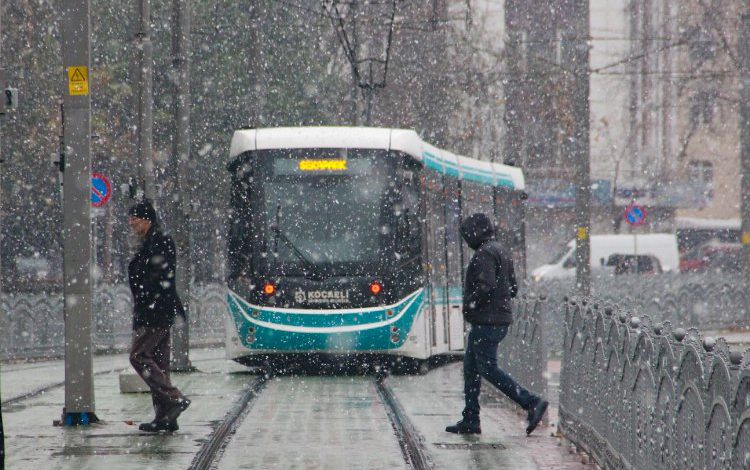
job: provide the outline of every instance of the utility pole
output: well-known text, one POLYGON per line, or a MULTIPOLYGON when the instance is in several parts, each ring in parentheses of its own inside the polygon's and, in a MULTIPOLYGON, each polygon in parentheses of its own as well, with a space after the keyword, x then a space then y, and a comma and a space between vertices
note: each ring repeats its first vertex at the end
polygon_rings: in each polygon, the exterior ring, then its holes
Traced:
MULTIPOLYGON (((3 49, 2 45, 2 17, 3 5, 2 0, 0 0, 0 86, 4 86, 6 82, 5 64, 3 61, 2 53, 3 49)), ((5 455, 4 434, 4 430, 2 418, 2 409, 0 404, 0 470, 5 470, 5 455)), ((0 227, 2 227, 2 169, 3 161, 2 156, 0 153, 0 227)), ((2 265, 1 261, 2 257, 2 247, 0 243, 0 296, 2 293, 2 265)), ((0 134, 0 152, 1 148, 2 139, 0 134)), ((0 390, 2 382, 0 372, 0 390)), ((0 232, 0 241, 2 241, 2 235, 0 232)), ((1 394, 0 392, 0 403, 2 403, 1 394)))
POLYGON ((138 128, 137 132, 138 176, 138 188, 146 198, 155 201, 154 176, 152 150, 153 104, 152 94, 153 72, 153 48, 150 36, 150 27, 151 19, 150 0, 139 0, 139 28, 136 34, 137 66, 137 71, 135 75, 135 84, 137 91, 138 128))
POLYGON ((89 93, 90 63, 90 0, 63 0, 61 5, 62 49, 64 72, 63 103, 66 119, 63 134, 65 142, 63 220, 65 350, 65 405, 61 422, 66 426, 85 425, 99 421, 95 415, 91 327, 92 322, 91 229, 91 210, 90 203, 91 181, 91 102, 89 93))
POLYGON ((742 16, 742 31, 740 45, 740 55, 742 83, 740 106, 741 127, 740 131, 741 141, 741 214, 742 218, 741 229, 742 257, 742 269, 744 285, 750 288, 750 41, 750 5, 742 16))
POLYGON ((591 215, 590 153, 589 130, 590 107, 589 102, 590 79, 589 62, 589 15, 589 0, 570 0, 570 7, 567 20, 572 27, 566 28, 563 38, 564 44, 571 48, 569 57, 573 75, 572 85, 573 117, 573 133, 570 147, 575 168, 575 181, 576 257, 576 283, 578 292, 585 297, 591 293, 590 237, 591 215))
POLYGON ((176 371, 193 371, 189 356, 190 280, 192 276, 191 267, 190 227, 189 223, 190 203, 186 188, 190 150, 190 80, 189 67, 191 15, 190 0, 173 0, 173 41, 172 45, 173 59, 173 70, 175 79, 174 94, 174 123, 175 135, 173 143, 172 167, 174 216, 174 234, 177 252, 177 290, 186 312, 188 321, 176 323, 174 327, 173 352, 171 370, 176 371))

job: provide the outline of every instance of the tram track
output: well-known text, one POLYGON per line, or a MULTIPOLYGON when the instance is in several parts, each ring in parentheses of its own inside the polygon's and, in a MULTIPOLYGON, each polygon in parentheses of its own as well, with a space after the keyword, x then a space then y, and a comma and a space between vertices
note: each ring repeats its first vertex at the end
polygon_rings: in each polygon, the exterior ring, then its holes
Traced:
POLYGON ((237 400, 208 438, 193 459, 189 467, 192 470, 210 470, 217 462, 223 450, 229 442, 232 434, 242 422, 253 402, 257 397, 265 386, 267 379, 265 375, 261 375, 246 386, 242 393, 241 397, 237 400))
MULTIPOLYGON (((5 406, 9 406, 31 399, 48 392, 65 386, 65 381, 60 381, 40 387, 23 394, 14 396, 1 402, 0 405, 5 406)), ((127 370, 127 368, 120 367, 116 368, 94 372, 93 377, 114 373, 123 372, 127 370)))
MULTIPOLYGON (((0 402, 0 406, 8 406, 20 403, 56 389, 64 387, 66 382, 62 380, 40 386, 30 391, 17 395, 12 396, 0 402)), ((102 370, 94 371, 92 376, 96 377, 109 374, 132 371, 131 367, 118 366, 120 367, 112 367, 102 370)), ((61 367, 63 366, 37 365, 33 365, 23 369, 31 370, 61 367)), ((211 359, 198 359, 193 363, 198 363, 213 360, 211 359)), ((11 372, 19 372, 21 369, 16 369, 11 372)))
POLYGON ((378 377, 375 382, 378 395, 381 401, 386 408, 386 412, 397 436, 398 440, 404 459, 411 468, 415 470, 430 470, 434 469, 434 465, 422 443, 422 439, 401 405, 391 387, 387 382, 386 377, 378 377))

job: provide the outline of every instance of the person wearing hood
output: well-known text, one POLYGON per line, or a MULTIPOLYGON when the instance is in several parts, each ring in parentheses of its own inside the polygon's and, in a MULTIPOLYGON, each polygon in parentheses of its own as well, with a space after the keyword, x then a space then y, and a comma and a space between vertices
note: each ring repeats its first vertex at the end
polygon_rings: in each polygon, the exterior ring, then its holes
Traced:
POLYGON ((481 434, 479 396, 482 376, 528 412, 527 434, 531 433, 540 422, 548 406, 548 402, 530 392, 515 382, 511 376, 499 368, 497 362, 497 350, 499 344, 505 336, 512 321, 512 301, 518 290, 512 259, 507 251, 494 237, 494 229, 490 219, 486 214, 478 213, 472 215, 463 221, 460 228, 461 234, 471 249, 476 250, 466 270, 463 300, 463 314, 466 321, 471 325, 464 357, 464 383, 465 407, 459 422, 446 428, 447 432, 463 434, 481 434))
POLYGON ((129 208, 129 225, 141 241, 141 245, 128 266, 129 283, 133 298, 134 312, 133 324, 134 334, 129 360, 133 367, 150 388, 155 415, 154 421, 140 424, 139 429, 146 432, 173 431, 178 430, 177 417, 192 403, 170 382, 170 330, 178 315, 186 322, 186 315, 176 289, 176 252, 174 240, 160 231, 155 210, 149 200, 145 199, 129 208))

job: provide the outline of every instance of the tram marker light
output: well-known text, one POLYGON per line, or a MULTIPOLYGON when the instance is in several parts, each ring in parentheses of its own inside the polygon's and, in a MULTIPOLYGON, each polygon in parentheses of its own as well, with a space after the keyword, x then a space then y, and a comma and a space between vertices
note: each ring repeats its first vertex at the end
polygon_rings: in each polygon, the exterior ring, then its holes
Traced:
POLYGON ((273 296, 276 292, 276 287, 273 283, 269 282, 266 282, 263 286, 262 290, 265 295, 269 296, 273 296))
POLYGON ((381 293, 383 288, 381 283, 377 281, 375 281, 370 284, 369 288, 371 292, 373 295, 377 295, 381 293))

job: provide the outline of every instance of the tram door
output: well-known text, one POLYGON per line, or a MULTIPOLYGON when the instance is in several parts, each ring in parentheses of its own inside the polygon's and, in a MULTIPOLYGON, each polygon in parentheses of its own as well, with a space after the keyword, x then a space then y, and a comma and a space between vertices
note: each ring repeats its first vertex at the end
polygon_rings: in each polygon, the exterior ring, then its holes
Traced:
POLYGON ((461 247, 462 239, 460 233, 461 212, 459 180, 452 178, 445 178, 445 220, 447 289, 448 321, 448 333, 449 351, 460 351, 464 349, 464 337, 465 325, 462 312, 462 278, 461 247))
POLYGON ((434 171, 426 171, 427 199, 427 220, 428 270, 430 290, 429 296, 430 310, 429 328, 431 340, 431 354, 439 354, 448 350, 447 317, 447 295, 445 249, 445 220, 443 190, 443 177, 434 171))

